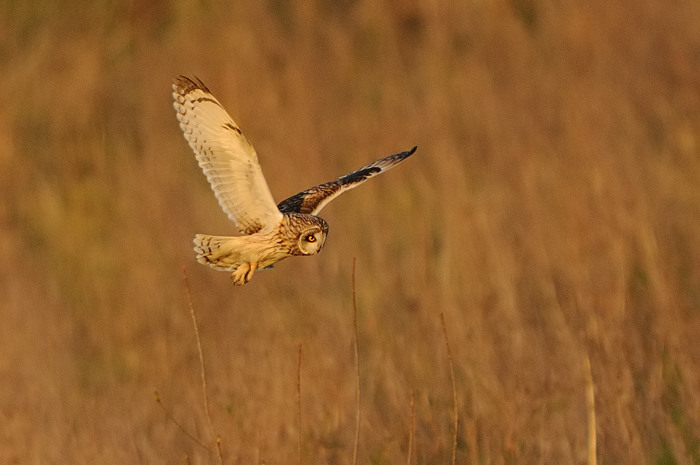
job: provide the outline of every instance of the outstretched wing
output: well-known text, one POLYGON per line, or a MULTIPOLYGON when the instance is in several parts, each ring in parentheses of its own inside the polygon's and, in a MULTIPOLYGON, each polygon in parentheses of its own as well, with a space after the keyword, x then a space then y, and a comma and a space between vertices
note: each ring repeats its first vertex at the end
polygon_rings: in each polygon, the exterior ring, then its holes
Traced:
POLYGON ((369 179, 396 166, 414 153, 418 147, 415 147, 411 150, 386 157, 366 165, 359 169, 336 180, 313 187, 288 198, 278 204, 279 210, 284 213, 298 213, 317 214, 329 202, 344 192, 360 185, 369 179))
POLYGON ((173 88, 174 105, 180 125, 223 210, 243 234, 250 234, 276 226, 281 220, 283 215, 276 206, 259 164, 256 152, 234 121, 202 82, 197 79, 192 80, 183 76, 179 76, 174 79, 173 88))

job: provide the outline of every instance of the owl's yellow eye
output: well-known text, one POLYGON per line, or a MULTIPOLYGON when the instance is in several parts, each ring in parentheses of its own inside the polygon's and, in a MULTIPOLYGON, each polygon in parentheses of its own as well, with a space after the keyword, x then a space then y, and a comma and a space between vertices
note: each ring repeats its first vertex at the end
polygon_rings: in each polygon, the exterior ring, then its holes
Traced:
POLYGON ((307 236, 306 239, 307 242, 314 242, 316 241, 316 237, 315 236, 310 234, 310 235, 307 236))

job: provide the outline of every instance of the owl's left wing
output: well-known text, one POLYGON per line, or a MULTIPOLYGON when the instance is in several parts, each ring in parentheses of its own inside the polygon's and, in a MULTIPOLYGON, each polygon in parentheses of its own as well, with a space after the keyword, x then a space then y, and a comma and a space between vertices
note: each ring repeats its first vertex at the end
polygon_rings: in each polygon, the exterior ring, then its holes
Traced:
POLYGON ((315 215, 329 202, 344 192, 358 186, 371 178, 396 166, 414 153, 418 147, 414 147, 413 149, 383 158, 366 165, 355 171, 332 181, 308 189, 284 200, 278 204, 279 210, 284 213, 305 213, 315 215))
POLYGON ((255 150, 243 134, 235 122, 202 82, 197 79, 192 80, 183 76, 179 76, 174 79, 173 88, 174 106, 182 130, 213 190, 221 207, 242 233, 250 234, 276 226, 281 220, 283 216, 277 207, 261 170, 255 150))

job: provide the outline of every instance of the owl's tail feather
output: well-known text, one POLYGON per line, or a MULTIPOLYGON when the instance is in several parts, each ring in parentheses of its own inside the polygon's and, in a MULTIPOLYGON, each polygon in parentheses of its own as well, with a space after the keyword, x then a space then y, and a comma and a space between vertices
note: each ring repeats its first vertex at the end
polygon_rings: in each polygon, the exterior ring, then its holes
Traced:
POLYGON ((197 234, 193 241, 195 245, 194 249, 197 254, 197 259, 199 263, 206 264, 218 270, 233 271, 237 269, 242 263, 236 246, 241 237, 214 236, 197 234))

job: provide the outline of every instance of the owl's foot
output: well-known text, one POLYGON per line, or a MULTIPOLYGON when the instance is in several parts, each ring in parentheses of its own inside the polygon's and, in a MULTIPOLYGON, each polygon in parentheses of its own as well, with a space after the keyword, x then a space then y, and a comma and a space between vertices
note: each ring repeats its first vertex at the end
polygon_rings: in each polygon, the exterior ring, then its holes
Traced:
POLYGON ((242 263, 231 275, 234 285, 241 286, 247 283, 251 279, 254 272, 256 268, 256 263, 242 263))

